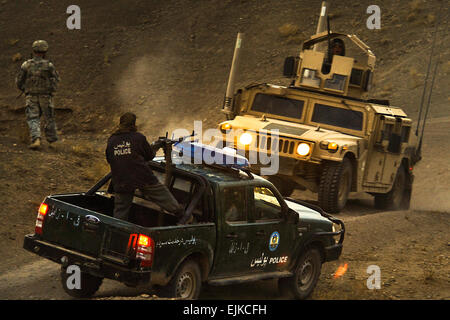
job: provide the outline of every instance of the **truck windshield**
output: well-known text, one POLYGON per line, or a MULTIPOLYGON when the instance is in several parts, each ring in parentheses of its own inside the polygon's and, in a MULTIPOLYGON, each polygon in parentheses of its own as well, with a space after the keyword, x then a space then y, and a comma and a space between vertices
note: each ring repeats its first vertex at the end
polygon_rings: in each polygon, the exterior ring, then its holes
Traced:
POLYGON ((316 123, 320 123, 345 128, 353 130, 362 130, 363 120, 363 116, 362 112, 354 110, 335 107, 316 103, 314 109, 311 121, 316 123))
POLYGON ((272 95, 257 93, 252 105, 251 110, 257 112, 266 114, 270 114, 279 116, 292 118, 301 119, 302 117, 304 102, 303 100, 296 100, 284 97, 272 95))

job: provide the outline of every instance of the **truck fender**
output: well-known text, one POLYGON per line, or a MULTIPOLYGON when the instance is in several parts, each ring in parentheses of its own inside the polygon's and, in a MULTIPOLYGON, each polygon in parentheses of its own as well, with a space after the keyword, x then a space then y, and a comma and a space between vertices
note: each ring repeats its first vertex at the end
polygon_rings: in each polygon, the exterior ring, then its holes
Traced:
MULTIPOLYGON (((307 248, 314 247, 318 249, 320 253, 322 263, 326 262, 325 261, 326 254, 325 253, 325 249, 324 249, 327 245, 324 241, 324 237, 318 236, 312 234, 310 238, 303 242, 296 251, 295 258, 295 263, 293 267, 295 267, 296 264, 302 253, 306 251, 307 248)), ((320 231, 322 230, 318 230, 316 231, 320 231)))
POLYGON ((349 151, 345 153, 343 159, 347 157, 350 161, 352 168, 352 180, 351 191, 355 191, 357 190, 358 174, 358 165, 355 153, 351 152, 353 151, 349 151))
POLYGON ((174 261, 167 268, 167 272, 164 278, 159 280, 158 283, 160 285, 165 285, 170 282, 170 281, 182 263, 188 259, 193 259, 198 262, 201 272, 203 281, 207 279, 212 263, 214 255, 214 251, 210 245, 205 242, 201 247, 197 246, 194 248, 187 250, 184 255, 177 259, 173 257, 169 260, 174 261))

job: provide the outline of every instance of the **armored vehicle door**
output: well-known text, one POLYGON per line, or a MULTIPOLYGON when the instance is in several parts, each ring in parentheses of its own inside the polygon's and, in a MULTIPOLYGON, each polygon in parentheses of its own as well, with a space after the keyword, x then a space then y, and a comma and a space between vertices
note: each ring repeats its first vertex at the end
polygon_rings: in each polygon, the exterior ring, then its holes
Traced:
POLYGON ((402 154, 409 139, 410 129, 410 123, 409 119, 403 119, 399 117, 396 117, 379 114, 376 119, 377 122, 376 127, 377 128, 374 134, 372 150, 369 156, 366 171, 366 182, 379 183, 385 185, 389 185, 393 183, 397 170, 401 164, 402 154))
POLYGON ((396 175, 400 166, 401 166, 403 157, 405 156, 405 150, 408 145, 410 133, 411 125, 411 121, 412 120, 400 117, 395 117, 395 121, 389 135, 387 139, 387 152, 385 156, 385 163, 382 178, 383 183, 391 185, 395 180, 396 175))
POLYGON ((386 117, 382 115, 377 115, 376 120, 376 130, 373 138, 372 143, 370 154, 368 157, 365 173, 366 177, 364 182, 375 183, 382 183, 382 176, 385 163, 385 158, 387 151, 387 147, 389 142, 389 138, 394 126, 395 120, 393 117, 386 117))

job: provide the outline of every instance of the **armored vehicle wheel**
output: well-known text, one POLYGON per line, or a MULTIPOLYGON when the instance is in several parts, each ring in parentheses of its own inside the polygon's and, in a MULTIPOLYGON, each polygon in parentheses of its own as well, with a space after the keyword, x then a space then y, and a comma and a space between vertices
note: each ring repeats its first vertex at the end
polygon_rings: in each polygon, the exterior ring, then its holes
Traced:
POLYGON ((177 298, 185 300, 194 300, 199 298, 201 287, 201 274, 200 269, 198 265, 195 261, 191 260, 187 260, 179 267, 175 275, 171 280, 168 285, 162 288, 160 294, 166 297, 177 298))
POLYGON ((294 183, 293 183, 287 179, 282 178, 278 176, 273 175, 271 176, 264 177, 268 180, 277 188, 283 197, 289 197, 293 192, 295 190, 294 183))
POLYGON ((306 299, 311 295, 318 281, 321 271, 321 267, 322 265, 320 252, 315 248, 310 248, 305 252, 303 253, 298 261, 293 277, 284 278, 280 278, 278 282, 280 293, 284 294, 289 293, 293 294, 296 299, 306 299))
POLYGON ((323 165, 319 187, 318 198, 320 207, 327 212, 332 213, 339 213, 344 207, 347 201, 351 189, 352 179, 352 167, 349 159, 345 158, 341 163, 331 162, 327 162, 323 165))
POLYGON ((99 288, 102 283, 103 278, 97 277, 82 271, 80 273, 80 289, 72 288, 68 286, 74 284, 71 277, 77 276, 74 274, 68 273, 66 267, 61 267, 61 281, 64 291, 71 296, 75 298, 88 298, 92 296, 99 288))
POLYGON ((376 194, 374 197, 374 202, 375 208, 385 210, 395 210, 406 209, 409 207, 409 203, 405 203, 405 197, 406 175, 405 170, 403 166, 400 166, 397 172, 397 174, 393 185, 391 191, 385 194, 376 194))

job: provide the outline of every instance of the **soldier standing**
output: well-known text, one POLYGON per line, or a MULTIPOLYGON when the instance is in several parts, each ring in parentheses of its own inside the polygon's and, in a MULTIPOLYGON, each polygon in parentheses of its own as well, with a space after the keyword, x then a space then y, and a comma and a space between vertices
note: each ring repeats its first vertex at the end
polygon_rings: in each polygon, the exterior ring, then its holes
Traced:
POLYGON ((26 101, 26 108, 25 110, 27 122, 30 130, 31 143, 29 147, 33 149, 39 148, 41 143, 40 117, 43 113, 45 120, 45 135, 48 142, 52 143, 58 140, 56 129, 56 124, 54 114, 53 95, 56 90, 59 77, 54 65, 49 61, 44 58, 48 49, 48 45, 46 41, 42 40, 37 40, 32 44, 33 54, 33 58, 28 60, 23 63, 19 72, 16 78, 16 84, 19 89, 25 93, 26 101))

